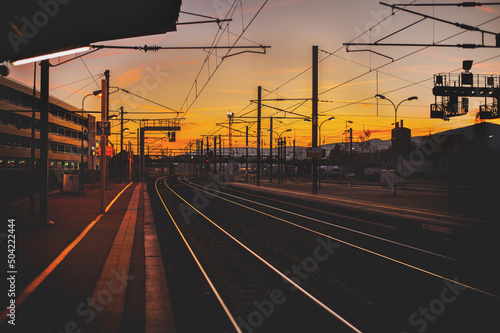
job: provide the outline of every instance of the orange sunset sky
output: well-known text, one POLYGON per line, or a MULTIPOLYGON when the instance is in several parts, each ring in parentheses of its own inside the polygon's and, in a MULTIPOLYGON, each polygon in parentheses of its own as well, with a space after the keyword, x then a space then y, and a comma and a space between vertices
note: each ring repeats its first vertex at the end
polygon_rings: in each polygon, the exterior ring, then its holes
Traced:
MULTIPOLYGON (((373 97, 377 92, 385 95, 396 103, 411 96, 418 96, 418 101, 406 102, 400 107, 398 115, 412 131, 413 137, 473 124, 479 107, 485 99, 471 97, 469 114, 446 121, 429 118, 429 105, 435 101, 432 92, 434 73, 461 73, 462 60, 475 60, 471 72, 475 74, 500 74, 500 50, 493 48, 466 50, 458 48, 374 47, 370 49, 387 57, 368 52, 346 52, 343 42, 373 42, 421 19, 409 13, 398 12, 391 16, 391 9, 372 0, 307 0, 238 0, 228 30, 223 33, 218 45, 226 46, 235 42, 244 27, 250 25, 236 45, 270 45, 267 54, 246 53, 221 60, 226 51, 220 50, 206 61, 207 52, 200 50, 174 50, 151 52, 116 50, 102 50, 50 70, 50 93, 77 108, 81 108, 83 96, 101 88, 99 75, 107 69, 111 72, 111 84, 182 112, 184 116, 176 144, 150 138, 158 146, 171 149, 185 148, 188 142, 206 134, 228 135, 228 130, 215 124, 227 122, 227 112, 237 115, 256 116, 255 106, 248 101, 257 98, 257 87, 262 85, 265 98, 311 98, 311 78, 312 44, 320 47, 319 79, 320 83, 320 122, 332 116, 336 119, 322 125, 321 133, 325 143, 340 142, 349 119, 356 138, 370 129, 372 138, 389 139, 394 117, 394 107, 385 101, 378 101, 373 97), (200 90, 212 73, 211 79, 195 101, 196 89, 200 90), (195 90, 188 94, 199 72, 195 90), (220 64, 218 70, 213 74, 214 67, 220 64), (264 3, 261 12, 252 20, 264 3)), ((383 41, 393 43, 441 43, 450 44, 481 43, 481 33, 465 31, 459 28, 427 19, 383 41)), ((216 23, 178 26, 178 31, 162 35, 100 43, 114 45, 210 46, 221 31, 216 23)), ((500 6, 483 6, 478 8, 434 7, 410 7, 413 10, 453 22, 465 23, 492 32, 500 32, 500 6)), ((130 120, 172 118, 166 109, 119 91, 110 97, 110 110, 116 110, 123 105, 128 128, 133 133, 138 125, 130 120)), ((184 0, 181 10, 224 19, 230 10, 234 0, 184 0)), ((298 146, 311 145, 311 124, 295 119, 280 119, 274 122, 274 130, 280 133, 289 128, 288 136, 296 139, 298 146)), ((13 67, 10 77, 31 86, 33 78, 33 65, 13 67)), ((85 101, 85 110, 100 110, 100 100, 89 96, 85 101)), ((297 102, 274 101, 265 103, 279 109, 294 108, 297 102)), ((295 112, 305 115, 311 115, 311 104, 308 102, 296 108, 295 112)), ((283 117, 283 113, 270 108, 263 108, 263 116, 283 117)), ((179 23, 201 19, 181 13, 179 23)), ((247 124, 236 118, 234 128, 243 131, 247 124)), ((244 146, 245 138, 233 137, 233 146, 244 146)), ((485 44, 494 45, 494 36, 485 35, 485 44)), ((135 145, 136 135, 130 134, 124 138, 135 145)), ((264 119, 262 126, 264 130, 269 129, 269 119, 264 119)), ((421 0, 413 3, 433 3, 433 0, 421 0)), ((119 129, 118 122, 114 122, 113 133, 119 129)), ((442 0, 438 3, 452 3, 457 1, 442 0)), ((352 50, 369 49, 352 46, 352 50)), ((250 124, 252 133, 257 127, 250 124)), ((151 134, 157 138, 165 134, 151 134)))

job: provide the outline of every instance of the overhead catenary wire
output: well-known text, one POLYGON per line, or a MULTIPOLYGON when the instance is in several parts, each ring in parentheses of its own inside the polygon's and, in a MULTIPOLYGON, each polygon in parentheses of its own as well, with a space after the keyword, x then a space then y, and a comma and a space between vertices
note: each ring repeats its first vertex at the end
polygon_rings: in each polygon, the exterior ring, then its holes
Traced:
MULTIPOLYGON (((241 33, 236 39, 227 52, 224 58, 222 58, 220 62, 216 64, 215 69, 210 73, 208 78, 201 88, 198 93, 197 85, 197 81, 206 63, 208 62, 213 51, 209 52, 198 73, 191 88, 188 93, 180 109, 182 109, 186 104, 186 108, 184 112, 181 117, 184 118, 196 101, 198 97, 203 91, 219 68, 224 61, 225 57, 229 56, 231 51, 236 45, 243 35, 254 21, 268 2, 270 0, 265 0, 264 2, 255 14, 250 21, 244 28, 241 33), (190 104, 188 100, 191 93, 196 87, 196 96, 190 104)), ((222 37, 221 33, 219 37, 219 31, 222 29, 219 29, 211 46, 216 46, 222 37)), ((228 13, 226 16, 226 19, 231 12, 231 18, 234 13, 236 9, 236 4, 238 0, 235 0, 228 13)), ((229 24, 226 24, 227 29, 229 24)))
POLYGON ((169 110, 172 112, 177 113, 177 114, 181 112, 174 109, 164 105, 156 102, 149 99, 136 94, 129 91, 125 89, 121 88, 119 88, 120 90, 124 92, 132 95, 147 101, 156 105, 160 106, 169 110))
MULTIPOLYGON (((305 69, 294 76, 280 85, 276 88, 271 91, 266 89, 264 89, 267 93, 262 97, 265 98, 270 94, 274 93, 291 82, 297 79, 304 74, 310 70, 313 66, 310 66, 305 69)), ((372 29, 378 26, 398 12, 398 9, 392 14, 387 16, 363 32, 359 34, 351 40, 351 42, 359 38, 368 32, 372 29)), ((324 58, 319 60, 319 63, 321 63, 330 57, 344 48, 344 46, 340 46, 339 48, 324 58)), ((243 110, 235 114, 237 115, 247 109, 251 104, 247 105, 243 110)), ((413 1, 414 2, 417 0, 413 1)), ((256 110, 251 110, 254 111, 256 110)))
MULTIPOLYGON (((205 65, 209 60, 214 51, 213 47, 218 44, 221 39, 223 35, 224 31, 221 33, 222 28, 219 25, 219 31, 218 29, 211 44, 211 47, 204 60, 201 67, 198 72, 193 83, 190 88, 185 99, 180 108, 182 110, 184 106, 188 104, 188 99, 194 89, 196 89, 196 99, 198 95, 197 88, 197 81, 201 74, 205 65)), ((226 14, 225 18, 232 17, 234 14, 235 6, 238 0, 235 0, 226 14)), ((190 107, 188 106, 183 116, 189 111, 190 107)), ((226 27, 228 27, 229 23, 226 23, 226 27)), ((209 76, 209 81, 211 78, 209 76)))
POLYGON ((91 80, 93 80, 101 78, 103 75, 104 77, 104 73, 99 73, 101 74, 97 74, 92 77, 88 77, 74 81, 60 85, 55 87, 51 87, 51 91, 53 91, 62 88, 85 81, 93 79, 91 80))
MULTIPOLYGON (((263 89, 267 92, 263 97, 263 98, 276 91, 306 73, 312 67, 308 67, 290 79, 283 83, 273 90, 263 89)), ((319 93, 322 95, 347 84, 352 81, 388 65, 393 63, 391 62, 378 67, 363 74, 340 84, 334 87, 319 93)), ((392 92, 402 89, 404 89, 414 85, 419 85, 431 79, 427 79, 416 82, 409 81, 391 74, 385 73, 390 76, 409 82, 410 84, 391 91, 392 92)), ((360 37, 392 16, 398 11, 395 8, 394 13, 384 18, 365 31, 351 40, 353 41, 360 37)), ((327 111, 330 112, 346 106, 364 102, 374 97, 372 96, 368 97, 327 111)), ((336 54, 343 49, 343 45, 333 52, 325 52, 329 55, 319 61, 324 61, 332 56, 341 57, 336 54)), ((424 47, 411 52, 395 60, 394 62, 401 60, 426 49, 428 47, 424 47)), ((443 39, 439 42, 442 42, 455 37, 468 31, 462 31, 443 39)), ((247 114, 252 111, 248 111, 249 105, 248 105, 235 115, 239 115, 243 112, 247 114)), ((478 27, 491 22, 499 18, 500 17, 495 17, 478 25, 478 27)), ((497 56, 484 60, 485 62, 497 56)), ((344 59, 344 60, 354 62, 349 59, 344 59)), ((358 65, 365 66, 363 65, 358 63, 358 65)))

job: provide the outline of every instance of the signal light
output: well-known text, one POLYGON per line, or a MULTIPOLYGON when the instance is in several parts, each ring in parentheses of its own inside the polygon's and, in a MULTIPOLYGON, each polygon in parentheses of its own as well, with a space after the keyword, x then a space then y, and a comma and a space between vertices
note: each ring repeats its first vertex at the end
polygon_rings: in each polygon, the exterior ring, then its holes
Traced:
POLYGON ((473 74, 471 73, 461 73, 461 77, 462 85, 473 85, 473 74))

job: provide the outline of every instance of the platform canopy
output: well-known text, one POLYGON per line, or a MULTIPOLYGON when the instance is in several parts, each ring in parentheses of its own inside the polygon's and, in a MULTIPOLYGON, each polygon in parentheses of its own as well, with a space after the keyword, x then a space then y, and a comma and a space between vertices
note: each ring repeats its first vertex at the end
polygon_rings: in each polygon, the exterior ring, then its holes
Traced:
POLYGON ((17 60, 76 48, 99 42, 127 38, 167 33, 175 30, 182 0, 142 0, 138 1, 106 0, 2 0, 0 11, 0 62, 17 60))

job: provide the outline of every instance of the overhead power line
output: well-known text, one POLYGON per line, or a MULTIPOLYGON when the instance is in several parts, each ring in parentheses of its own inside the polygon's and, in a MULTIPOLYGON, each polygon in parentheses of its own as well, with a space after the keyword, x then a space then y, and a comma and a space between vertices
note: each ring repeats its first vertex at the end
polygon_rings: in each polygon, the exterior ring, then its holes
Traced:
MULTIPOLYGON (((181 110, 186 104, 186 109, 182 116, 184 118, 198 98, 222 64, 227 57, 242 53, 230 54, 233 49, 239 48, 236 45, 262 10, 269 0, 265 0, 264 2, 249 22, 243 29, 240 35, 236 39, 228 48, 228 50, 219 63, 216 62, 215 70, 211 71, 209 67, 209 75, 207 79, 198 91, 198 80, 206 64, 208 65, 210 58, 214 50, 217 50, 217 45, 221 40, 224 31, 219 35, 221 28, 219 30, 216 34, 212 43, 212 47, 208 53, 181 107, 181 110), (189 98, 194 89, 196 94, 190 103, 189 98)), ((235 12, 237 0, 235 0, 226 17, 229 15, 233 16, 235 12)), ((256 47, 261 47, 265 51, 266 47, 261 45, 256 47)), ((227 23, 225 27, 229 30, 228 25, 227 23)), ((252 52, 250 51, 242 51, 245 52, 252 52)))
POLYGON ((164 105, 151 100, 136 94, 122 88, 119 88, 120 90, 124 92, 132 95, 147 101, 149 102, 157 105, 167 109, 171 111, 172 112, 177 113, 177 114, 181 112, 174 109, 164 105))

